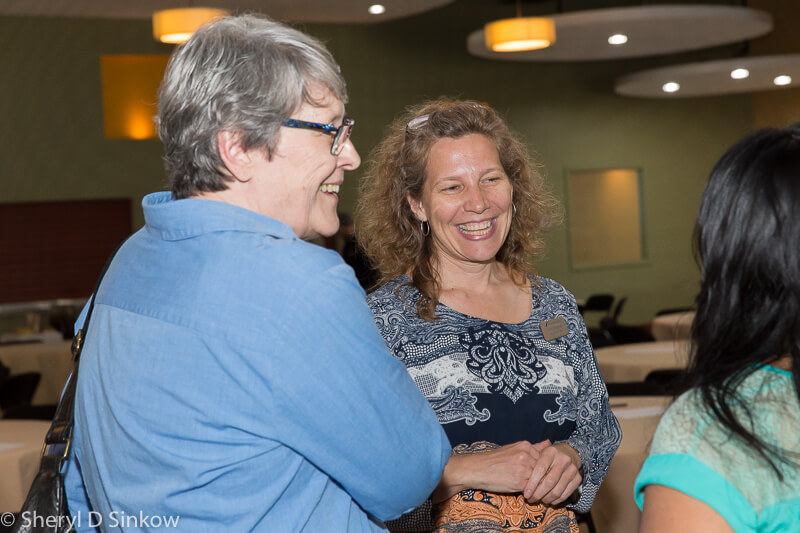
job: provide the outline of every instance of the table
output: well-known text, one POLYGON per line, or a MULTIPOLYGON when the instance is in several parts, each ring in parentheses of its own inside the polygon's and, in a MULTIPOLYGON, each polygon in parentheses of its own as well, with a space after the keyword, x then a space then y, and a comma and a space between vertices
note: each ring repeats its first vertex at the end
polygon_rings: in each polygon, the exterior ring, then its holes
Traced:
POLYGON ((664 369, 678 369, 685 368, 688 361, 690 342, 686 340, 675 340, 625 344, 596 348, 595 353, 600 371, 606 383, 618 382, 643 381, 650 371, 664 369))
POLYGON ((656 316, 651 323, 651 332, 654 338, 658 341, 670 341, 678 339, 690 339, 691 335, 691 328, 695 315, 695 311, 686 311, 684 312, 672 313, 656 316))
POLYGON ((0 513, 8 511, 19 512, 32 482, 39 468, 39 461, 44 438, 50 426, 50 421, 28 420, 0 420, 0 482, 0 513))
POLYGON ((0 361, 11 370, 12 375, 27 372, 37 372, 41 373, 41 379, 32 401, 33 405, 57 404, 67 379, 72 370, 71 341, 67 340, 60 340, 52 342, 0 345, 0 361))
POLYGON ((623 435, 621 444, 611 463, 607 476, 599 490, 591 510, 592 518, 598 533, 637 533, 641 514, 633 499, 633 488, 636 477, 647 455, 651 439, 662 413, 669 404, 671 397, 661 396, 652 396, 644 397, 631 396, 610 398, 612 410, 619 420, 623 435))

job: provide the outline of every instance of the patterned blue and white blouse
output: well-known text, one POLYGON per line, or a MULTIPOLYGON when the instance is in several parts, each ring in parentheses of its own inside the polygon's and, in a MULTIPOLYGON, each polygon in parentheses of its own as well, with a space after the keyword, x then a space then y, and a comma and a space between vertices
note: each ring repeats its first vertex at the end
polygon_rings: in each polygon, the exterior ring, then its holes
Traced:
POLYGON ((410 374, 435 411, 453 447, 483 441, 504 445, 523 440, 536 443, 549 438, 551 442, 566 442, 578 452, 583 463, 583 481, 579 489, 580 498, 571 507, 580 512, 588 511, 621 440, 620 427, 609 406, 608 397, 584 324, 573 295, 557 282, 544 278, 532 278, 532 311, 527 320, 518 324, 501 323, 465 315, 440 303, 436 307, 437 320, 429 323, 418 316, 415 306, 421 293, 412 285, 403 285, 409 278, 402 275, 374 291, 367 299, 378 327, 393 354, 405 364, 410 374), (559 317, 566 319, 567 335, 546 341, 540 324, 559 317))

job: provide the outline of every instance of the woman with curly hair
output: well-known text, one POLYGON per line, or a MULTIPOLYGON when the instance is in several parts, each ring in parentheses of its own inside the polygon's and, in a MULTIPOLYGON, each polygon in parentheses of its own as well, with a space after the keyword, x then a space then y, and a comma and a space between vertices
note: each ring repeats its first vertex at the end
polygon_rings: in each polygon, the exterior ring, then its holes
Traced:
POLYGON ((411 108, 394 122, 388 135, 376 149, 361 188, 356 235, 380 273, 383 285, 367 296, 377 324, 393 354, 402 361, 436 412, 455 450, 428 505, 389 525, 390 529, 447 532, 577 532, 574 510, 587 513, 621 439, 620 428, 609 407, 608 398, 575 298, 556 281, 537 276, 533 262, 544 250, 543 232, 559 214, 556 201, 545 189, 542 176, 532 164, 526 149, 492 108, 477 102, 440 99, 411 108))

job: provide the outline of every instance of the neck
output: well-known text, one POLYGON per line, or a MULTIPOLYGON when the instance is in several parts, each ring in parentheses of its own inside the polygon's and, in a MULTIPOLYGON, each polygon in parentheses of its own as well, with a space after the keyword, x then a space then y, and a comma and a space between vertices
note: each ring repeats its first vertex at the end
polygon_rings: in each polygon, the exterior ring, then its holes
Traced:
POLYGON ((792 360, 791 355, 787 354, 770 364, 770 365, 783 370, 792 372, 792 360))
POLYGON ((468 262, 455 260, 449 257, 437 257, 434 262, 436 270, 438 271, 441 290, 444 291, 456 289, 471 292, 480 292, 494 283, 508 281, 509 277, 504 265, 496 260, 485 263, 468 262))

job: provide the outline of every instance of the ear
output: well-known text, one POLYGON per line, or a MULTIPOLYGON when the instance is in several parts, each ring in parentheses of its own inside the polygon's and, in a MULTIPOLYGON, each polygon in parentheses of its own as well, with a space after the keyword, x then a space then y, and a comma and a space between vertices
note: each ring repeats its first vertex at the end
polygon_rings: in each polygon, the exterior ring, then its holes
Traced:
POLYGON ((427 216, 425 212, 424 206, 422 202, 412 197, 410 193, 407 193, 407 201, 412 211, 416 217, 420 221, 427 221, 427 216))
POLYGON ((241 134, 231 131, 223 130, 217 133, 217 145, 219 153, 225 167, 228 171, 237 181, 244 182, 248 181, 251 177, 249 171, 251 160, 250 154, 241 147, 241 134))

